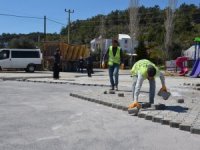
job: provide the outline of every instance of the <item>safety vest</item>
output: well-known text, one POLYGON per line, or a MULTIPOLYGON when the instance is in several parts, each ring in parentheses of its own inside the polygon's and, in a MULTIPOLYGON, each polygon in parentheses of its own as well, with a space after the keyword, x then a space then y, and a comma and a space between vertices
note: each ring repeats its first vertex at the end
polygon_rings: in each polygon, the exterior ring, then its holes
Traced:
POLYGON ((116 64, 120 64, 120 47, 117 47, 117 51, 115 57, 113 54, 113 48, 111 45, 109 48, 109 56, 108 65, 111 66, 115 63, 116 64))
POLYGON ((154 67, 155 67, 156 71, 156 75, 158 75, 159 71, 159 70, 155 65, 155 64, 148 60, 144 59, 140 60, 134 64, 134 65, 131 70, 132 77, 133 76, 134 76, 138 74, 139 73, 144 77, 142 78, 147 79, 148 76, 147 73, 148 66, 151 65, 154 67))

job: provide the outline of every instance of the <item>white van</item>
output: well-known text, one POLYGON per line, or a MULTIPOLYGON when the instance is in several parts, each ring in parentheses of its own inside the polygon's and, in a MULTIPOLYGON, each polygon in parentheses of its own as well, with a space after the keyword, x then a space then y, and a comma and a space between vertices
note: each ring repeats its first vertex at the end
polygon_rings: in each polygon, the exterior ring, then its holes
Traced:
POLYGON ((41 49, 0 49, 0 68, 3 69, 25 69, 26 72, 34 72, 37 66, 42 64, 42 54, 40 50, 41 49))

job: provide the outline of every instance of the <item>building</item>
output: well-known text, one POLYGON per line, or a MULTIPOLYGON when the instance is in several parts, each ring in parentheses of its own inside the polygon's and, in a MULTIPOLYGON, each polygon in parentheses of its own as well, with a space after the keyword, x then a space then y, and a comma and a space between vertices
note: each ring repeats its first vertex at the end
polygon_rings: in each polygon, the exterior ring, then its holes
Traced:
MULTIPOLYGON (((122 47, 122 50, 129 54, 131 54, 135 53, 134 48, 137 47, 138 43, 139 42, 134 39, 135 40, 131 40, 131 37, 129 35, 125 34, 120 34, 118 35, 118 39, 121 49, 122 47)), ((112 44, 112 39, 102 39, 101 36, 98 38, 93 39, 90 43, 91 47, 91 51, 93 51, 93 52, 98 50, 99 48, 100 50, 102 46, 103 48, 103 54, 105 54, 107 50, 112 44)))

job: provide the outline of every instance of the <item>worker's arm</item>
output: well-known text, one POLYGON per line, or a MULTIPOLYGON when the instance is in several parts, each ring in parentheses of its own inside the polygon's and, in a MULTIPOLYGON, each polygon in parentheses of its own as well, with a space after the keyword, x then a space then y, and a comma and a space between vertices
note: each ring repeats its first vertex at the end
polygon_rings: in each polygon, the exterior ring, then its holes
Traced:
POLYGON ((108 54, 109 48, 104 55, 102 61, 103 59, 103 62, 107 61, 108 57, 108 54))
POLYGON ((134 95, 134 101, 138 101, 138 99, 142 85, 144 80, 143 76, 139 73, 138 72, 138 76, 135 88, 134 95))
POLYGON ((123 52, 121 48, 120 50, 120 63, 123 64, 124 64, 123 52))

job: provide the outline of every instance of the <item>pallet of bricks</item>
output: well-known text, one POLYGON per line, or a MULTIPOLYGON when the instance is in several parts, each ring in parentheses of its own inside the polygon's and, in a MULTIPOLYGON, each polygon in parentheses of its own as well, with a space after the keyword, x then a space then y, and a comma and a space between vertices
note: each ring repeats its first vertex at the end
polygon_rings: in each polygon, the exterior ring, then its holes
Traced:
POLYGON ((54 61, 54 55, 56 51, 57 48, 59 48, 61 52, 61 67, 62 71, 76 71, 78 62, 78 59, 81 57, 85 58, 89 56, 89 50, 86 45, 73 45, 67 44, 63 42, 45 42, 43 46, 43 68, 47 70, 52 70, 53 65, 54 61))

